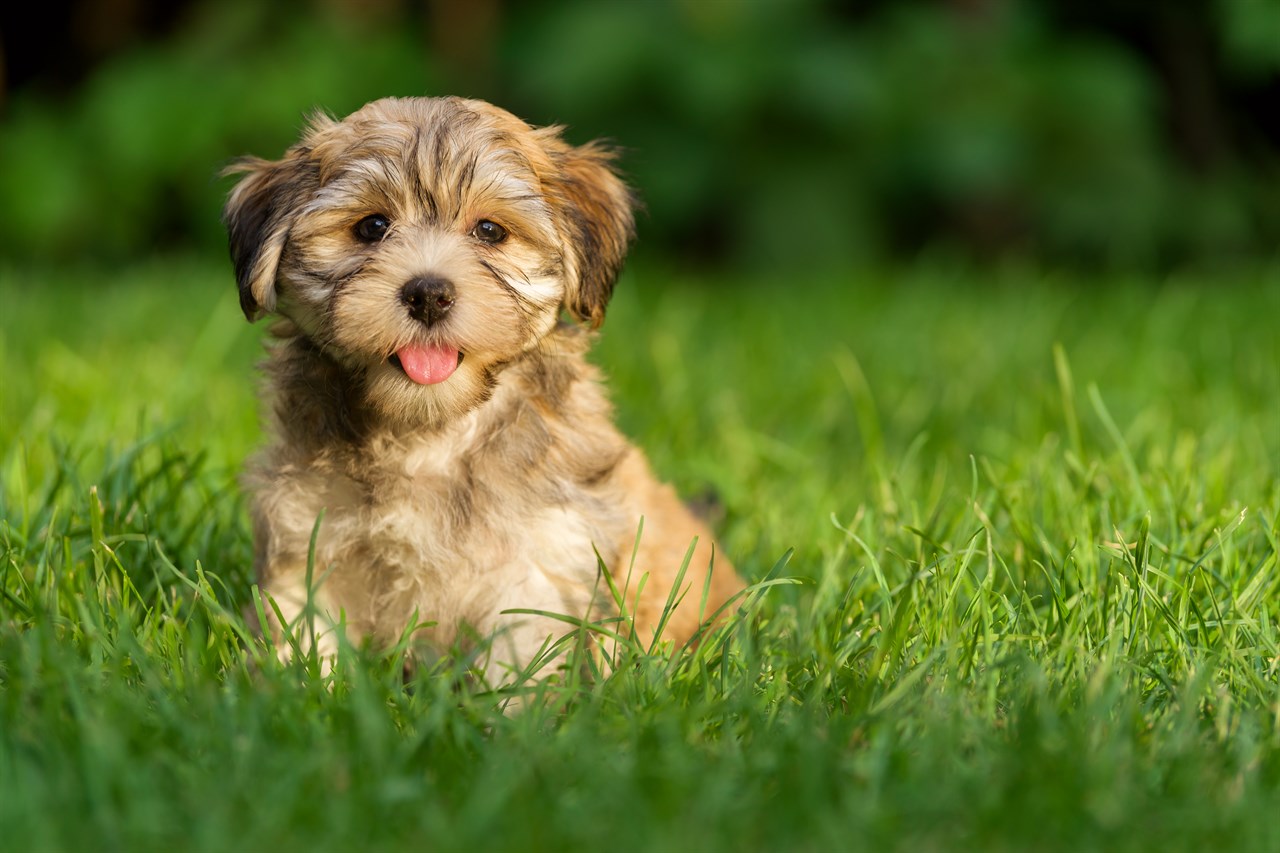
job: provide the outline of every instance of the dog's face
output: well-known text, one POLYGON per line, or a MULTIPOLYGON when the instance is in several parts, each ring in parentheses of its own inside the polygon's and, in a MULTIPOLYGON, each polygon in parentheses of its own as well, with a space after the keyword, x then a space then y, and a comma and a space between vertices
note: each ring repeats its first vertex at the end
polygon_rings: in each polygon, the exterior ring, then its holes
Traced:
POLYGON ((431 425, 466 411, 487 398, 503 365, 532 347, 556 325, 562 309, 594 327, 600 323, 634 227, 631 193, 610 169, 611 153, 597 144, 574 148, 560 140, 557 128, 534 129, 508 113, 478 100, 413 98, 376 100, 339 123, 320 116, 280 161, 246 160, 232 170, 248 174, 232 191, 224 212, 243 308, 250 320, 264 313, 279 313, 346 371, 367 405, 387 420, 408 425, 431 425))

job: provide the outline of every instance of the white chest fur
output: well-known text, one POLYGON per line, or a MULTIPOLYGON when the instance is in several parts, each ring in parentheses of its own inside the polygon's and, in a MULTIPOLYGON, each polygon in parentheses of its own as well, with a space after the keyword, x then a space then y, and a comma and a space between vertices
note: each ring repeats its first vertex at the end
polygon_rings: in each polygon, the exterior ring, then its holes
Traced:
POLYGON ((264 589, 280 601, 287 620, 306 600, 307 548, 317 516, 324 514, 317 539, 311 596, 331 623, 344 622, 353 641, 368 635, 387 643, 415 625, 434 645, 449 646, 465 625, 481 637, 500 634, 493 647, 498 658, 528 663, 545 643, 572 630, 566 622, 507 612, 518 608, 581 617, 591 611, 593 600, 607 599, 605 583, 598 578, 597 551, 612 561, 622 518, 609 502, 543 470, 516 470, 474 420, 467 419, 446 432, 399 443, 386 439, 373 453, 345 458, 330 456, 302 468, 279 469, 261 480, 256 514, 267 535, 268 552, 263 571, 264 589))

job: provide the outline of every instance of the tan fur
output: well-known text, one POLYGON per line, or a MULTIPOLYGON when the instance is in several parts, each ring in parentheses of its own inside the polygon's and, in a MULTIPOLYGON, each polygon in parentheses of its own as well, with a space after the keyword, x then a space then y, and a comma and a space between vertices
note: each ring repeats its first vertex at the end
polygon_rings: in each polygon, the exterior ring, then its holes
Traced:
POLYGON ((742 584, 706 529, 651 472, 643 455, 616 430, 597 370, 584 359, 592 333, 560 318, 562 310, 591 327, 599 326, 633 231, 632 196, 610 167, 612 155, 599 144, 571 148, 554 128, 534 129, 502 110, 478 101, 418 98, 377 100, 340 122, 320 116, 280 161, 246 160, 232 170, 246 174, 230 195, 225 214, 245 316, 279 315, 266 366, 273 441, 250 468, 258 577, 288 623, 298 620, 308 601, 306 577, 310 537, 320 514, 311 597, 323 617, 316 641, 324 654, 335 648, 333 626, 342 623, 350 637, 390 643, 415 624, 434 645, 496 633, 488 674, 501 677, 504 664, 522 666, 570 627, 553 619, 502 612, 520 608, 595 618, 608 611, 609 595, 597 576, 597 551, 627 598, 640 637, 651 639, 691 541, 698 543, 663 637, 684 643, 742 584), (440 384, 415 385, 391 356, 408 343, 455 347, 463 355, 455 372, 440 384), (429 325, 410 316, 400 295, 407 280, 441 276, 456 286, 456 298, 444 319, 429 325), (361 242, 353 228, 371 213, 388 217, 392 227, 378 243, 361 242), (498 222, 510 235, 495 246, 473 236, 479 220, 498 222), (707 601, 702 593, 714 550, 714 569, 707 601))

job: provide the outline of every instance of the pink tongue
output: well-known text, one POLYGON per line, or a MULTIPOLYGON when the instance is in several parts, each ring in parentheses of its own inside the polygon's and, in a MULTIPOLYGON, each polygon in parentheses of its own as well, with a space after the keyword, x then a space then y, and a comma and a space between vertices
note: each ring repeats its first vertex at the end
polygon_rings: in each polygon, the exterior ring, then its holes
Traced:
POLYGON ((435 384, 446 380, 456 369, 458 362, 458 349, 441 346, 406 346, 396 353, 403 369, 410 379, 419 384, 426 385, 435 384))

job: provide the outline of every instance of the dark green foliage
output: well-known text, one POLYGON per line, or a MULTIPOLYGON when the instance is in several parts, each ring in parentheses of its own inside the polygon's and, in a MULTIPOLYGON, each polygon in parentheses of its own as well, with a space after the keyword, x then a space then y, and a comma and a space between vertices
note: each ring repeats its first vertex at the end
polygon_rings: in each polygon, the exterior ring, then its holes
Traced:
POLYGON ((461 94, 489 98, 536 123, 567 123, 573 142, 608 136, 627 151, 623 163, 649 207, 641 226, 642 250, 733 262, 745 270, 823 269, 935 247, 979 257, 1014 255, 1090 267, 1152 268, 1187 262, 1213 264, 1272 253, 1280 237, 1280 127, 1268 116, 1280 70, 1275 42, 1280 6, 1246 0, 1135 12, 1127 4, 870 2, 853 14, 835 3, 758 0, 718 3, 549 1, 533 4, 494 4, 495 15, 469 17, 468 31, 443 11, 391 4, 376 14, 359 5, 196 3, 170 39, 114 55, 71 94, 51 98, 34 89, 15 93, 0 131, 0 228, 7 251, 23 258, 80 255, 127 257, 160 245, 224 246, 217 213, 230 181, 214 179, 221 166, 244 153, 278 157, 314 108, 341 115, 380 95, 461 94), (1182 51, 1176 38, 1190 38, 1195 51, 1182 51))

